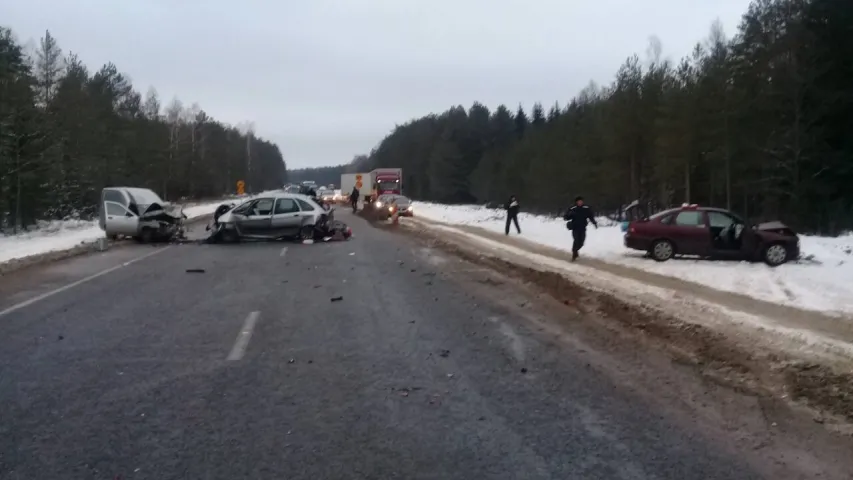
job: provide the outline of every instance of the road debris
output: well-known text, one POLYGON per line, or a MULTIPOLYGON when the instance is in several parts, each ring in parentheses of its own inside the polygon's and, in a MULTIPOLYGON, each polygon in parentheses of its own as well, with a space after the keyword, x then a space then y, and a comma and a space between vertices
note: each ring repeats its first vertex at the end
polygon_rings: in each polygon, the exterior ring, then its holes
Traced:
POLYGON ((204 269, 186 269, 186 273, 206 273, 206 270, 204 269))
POLYGON ((332 302, 338 302, 343 300, 343 296, 336 296, 338 297, 333 297, 329 300, 332 302))
POLYGON ((442 357, 447 358, 450 354, 450 350, 442 349, 439 354, 442 357))
POLYGON ((527 368, 521 368, 521 373, 527 373, 527 368))
POLYGON ((288 362, 290 364, 291 364, 295 363, 295 359, 294 358, 290 358, 288 362))

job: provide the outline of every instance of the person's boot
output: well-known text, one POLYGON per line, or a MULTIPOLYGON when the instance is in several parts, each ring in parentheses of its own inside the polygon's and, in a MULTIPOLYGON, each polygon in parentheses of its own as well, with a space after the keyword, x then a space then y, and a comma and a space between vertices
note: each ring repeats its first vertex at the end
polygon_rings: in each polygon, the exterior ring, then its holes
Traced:
POLYGON ((578 253, 577 251, 573 251, 572 253, 572 257, 571 261, 574 262, 578 257, 578 253))

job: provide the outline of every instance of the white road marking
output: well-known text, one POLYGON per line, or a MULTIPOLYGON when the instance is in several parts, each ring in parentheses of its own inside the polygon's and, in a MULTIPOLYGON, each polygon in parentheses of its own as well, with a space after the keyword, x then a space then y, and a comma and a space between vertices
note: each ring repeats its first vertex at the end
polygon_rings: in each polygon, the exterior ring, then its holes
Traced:
POLYGON ((229 361, 233 361, 240 360, 244 355, 253 332, 254 328, 259 316, 259 311, 252 311, 247 317, 231 351, 226 359, 229 361))
POLYGON ((99 272, 79 280, 11 306, 1 311, 0 312, 0 318, 13 312, 36 303, 57 294, 68 290, 85 283, 105 275, 162 252, 172 247, 170 246, 159 249, 118 265, 99 272))
POLYGON ((288 249, 287 247, 283 247, 280 253, 280 257, 284 257, 286 254, 288 249))

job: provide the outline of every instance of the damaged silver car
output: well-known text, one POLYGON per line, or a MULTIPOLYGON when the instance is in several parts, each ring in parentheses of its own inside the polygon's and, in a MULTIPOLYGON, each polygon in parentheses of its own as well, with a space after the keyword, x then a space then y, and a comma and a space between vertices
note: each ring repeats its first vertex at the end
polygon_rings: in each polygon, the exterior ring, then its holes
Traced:
POLYGON ((317 240, 328 241, 334 239, 349 239, 352 235, 351 229, 344 223, 334 219, 334 209, 320 204, 313 198, 305 195, 279 192, 253 199, 236 206, 229 204, 223 204, 214 212, 213 225, 207 228, 213 231, 206 242, 211 243, 223 242, 231 243, 243 240, 272 240, 293 239, 305 242, 317 240))
POLYGON ((184 233, 183 222, 186 218, 181 205, 175 205, 164 201, 154 192, 148 189, 129 187, 109 187, 102 190, 99 211, 99 225, 105 232, 108 238, 115 239, 121 236, 133 238, 144 243, 156 241, 165 241, 182 237, 184 233))

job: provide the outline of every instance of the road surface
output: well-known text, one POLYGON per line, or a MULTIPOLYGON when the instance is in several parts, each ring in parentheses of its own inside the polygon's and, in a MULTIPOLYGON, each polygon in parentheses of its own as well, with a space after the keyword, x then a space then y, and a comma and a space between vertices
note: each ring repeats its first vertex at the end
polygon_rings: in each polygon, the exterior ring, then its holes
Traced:
POLYGON ((551 334, 525 320, 525 316, 545 314, 524 300, 525 289, 484 270, 434 251, 402 235, 368 226, 362 219, 346 216, 357 236, 350 242, 309 245, 274 243, 216 245, 134 246, 77 258, 0 279, 0 478, 7 479, 359 479, 363 478, 510 479, 761 479, 760 467, 698 421, 691 422, 597 369, 593 355, 577 344, 554 341, 551 334))

